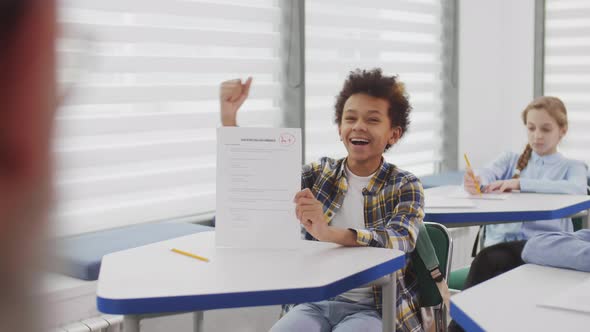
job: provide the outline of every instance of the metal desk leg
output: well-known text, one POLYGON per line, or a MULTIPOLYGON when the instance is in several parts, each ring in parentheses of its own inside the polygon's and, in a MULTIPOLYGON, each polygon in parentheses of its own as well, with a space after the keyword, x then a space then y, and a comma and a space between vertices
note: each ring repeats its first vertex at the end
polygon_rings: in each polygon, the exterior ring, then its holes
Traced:
POLYGON ((397 301, 396 292, 397 290, 395 272, 389 276, 390 280, 382 287, 382 322, 383 332, 394 332, 396 325, 396 299, 397 301))
POLYGON ((194 311, 193 317, 194 321, 193 322, 193 331, 196 332, 203 332, 204 330, 204 322, 203 315, 204 317, 203 311, 196 311, 195 313, 194 311))
POLYGON ((137 315, 125 315, 123 319, 123 323, 124 331, 127 332, 139 332, 140 330, 140 321, 141 317, 137 315))

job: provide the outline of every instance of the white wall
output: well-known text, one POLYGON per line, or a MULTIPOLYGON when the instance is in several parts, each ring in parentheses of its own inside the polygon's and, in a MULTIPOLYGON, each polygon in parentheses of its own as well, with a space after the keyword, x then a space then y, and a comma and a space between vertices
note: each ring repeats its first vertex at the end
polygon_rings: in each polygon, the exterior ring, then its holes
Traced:
POLYGON ((520 121, 520 111, 533 99, 534 31, 534 0, 459 0, 459 162, 460 168, 464 168, 463 153, 467 152, 475 169, 485 165, 505 150, 521 151, 526 143, 526 133, 520 121))
MULTIPOLYGON (((520 152, 526 143, 526 133, 520 119, 520 112, 533 97, 534 39, 534 0, 459 0, 459 155, 458 166, 464 169, 463 153, 467 153, 474 168, 483 167, 502 152, 508 150, 520 152)), ((454 241, 452 271, 471 263, 471 251, 478 227, 454 229, 451 233, 454 241)))

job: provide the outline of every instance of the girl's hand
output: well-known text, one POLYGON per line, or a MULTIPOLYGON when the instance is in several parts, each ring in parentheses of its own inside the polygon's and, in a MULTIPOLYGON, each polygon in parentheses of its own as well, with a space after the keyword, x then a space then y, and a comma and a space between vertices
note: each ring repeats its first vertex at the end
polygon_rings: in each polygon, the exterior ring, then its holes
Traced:
POLYGON ((493 182, 488 185, 484 188, 484 192, 488 193, 495 192, 509 192, 513 190, 520 190, 520 183, 519 179, 511 179, 509 180, 502 180, 493 182))
MULTIPOLYGON (((463 182, 465 191, 473 195, 479 194, 479 193, 476 187, 476 184, 473 179, 474 175, 473 170, 469 167, 467 167, 464 176, 463 182)), ((481 180, 479 176, 476 177, 478 187, 481 183, 481 180)))
POLYGON ((237 124, 236 117, 237 119, 237 112, 242 104, 247 99, 252 81, 252 77, 249 77, 244 84, 240 79, 236 79, 222 82, 220 86, 220 97, 221 119, 223 126, 236 126, 237 124))
POLYGON ((310 234, 315 238, 321 241, 325 241, 329 231, 329 225, 324 215, 322 203, 316 199, 310 190, 306 188, 296 194, 294 200, 296 204, 296 215, 300 222, 309 234, 310 234))

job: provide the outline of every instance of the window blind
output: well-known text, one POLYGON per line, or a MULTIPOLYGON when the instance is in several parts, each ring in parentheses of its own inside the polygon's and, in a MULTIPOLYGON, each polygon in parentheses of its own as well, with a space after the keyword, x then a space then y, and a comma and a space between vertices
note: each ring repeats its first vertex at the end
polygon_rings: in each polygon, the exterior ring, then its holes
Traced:
POLYGON ((413 108, 409 129, 400 142, 384 154, 387 160, 418 175, 434 173, 439 162, 441 146, 442 70, 442 8, 438 1, 373 0, 360 2, 351 0, 328 0, 319 2, 306 2, 306 111, 305 116, 306 132, 306 162, 314 161, 323 156, 342 157, 346 155, 346 151, 337 134, 337 127, 334 123, 334 108, 335 98, 349 72, 355 68, 368 69, 379 67, 388 75, 399 75, 399 80, 405 83, 413 108))
POLYGON ((281 13, 278 2, 272 0, 238 1, 123 0, 60 0, 59 5, 59 20, 62 36, 57 43, 59 84, 66 87, 67 96, 58 111, 55 142, 56 204, 52 217, 55 235, 68 235, 133 224, 207 214, 215 210, 216 129, 219 125, 218 87, 221 81, 251 75, 256 77, 249 98, 238 115, 240 124, 247 126, 277 126, 280 120, 279 107, 281 100, 279 51, 281 42, 279 28, 281 13))
POLYGON ((590 3, 583 1, 546 0, 545 39, 544 82, 544 95, 556 96, 563 100, 568 111, 569 129, 559 148, 567 157, 583 160, 590 165, 590 134, 588 130, 590 126, 590 77, 590 3))

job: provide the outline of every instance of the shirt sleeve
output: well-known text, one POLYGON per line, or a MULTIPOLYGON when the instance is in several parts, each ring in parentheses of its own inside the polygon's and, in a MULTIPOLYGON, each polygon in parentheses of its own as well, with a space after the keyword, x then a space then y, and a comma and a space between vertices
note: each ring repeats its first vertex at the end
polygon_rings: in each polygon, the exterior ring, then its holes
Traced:
POLYGON ((384 226, 380 227, 364 229, 352 229, 356 232, 358 245, 365 246, 392 248, 398 249, 407 253, 412 252, 415 248, 419 230, 419 225, 423 222, 424 214, 424 195, 422 186, 419 180, 413 176, 407 176, 403 179, 398 193, 393 190, 391 195, 400 195, 391 218, 384 223, 384 226))
POLYGON ((562 268, 573 269, 588 272, 590 272, 590 229, 584 229, 574 233, 562 232, 549 232, 538 235, 528 240, 523 250, 522 257, 525 262, 562 268))
POLYGON ((316 179, 320 173, 322 167, 320 163, 313 162, 309 164, 303 165, 302 169, 301 182, 301 188, 302 190, 307 188, 311 190, 316 179))
POLYGON ((514 156, 514 154, 509 152, 505 152, 496 159, 487 167, 474 170, 475 174, 481 178, 481 183, 479 184, 483 186, 498 180, 502 180, 510 178, 512 175, 512 167, 514 156))
POLYGON ((581 162, 572 162, 569 166, 564 180, 555 180, 529 179, 521 178, 520 181, 521 192, 551 193, 560 194, 577 194, 584 195, 587 191, 587 169, 585 164, 581 162))

